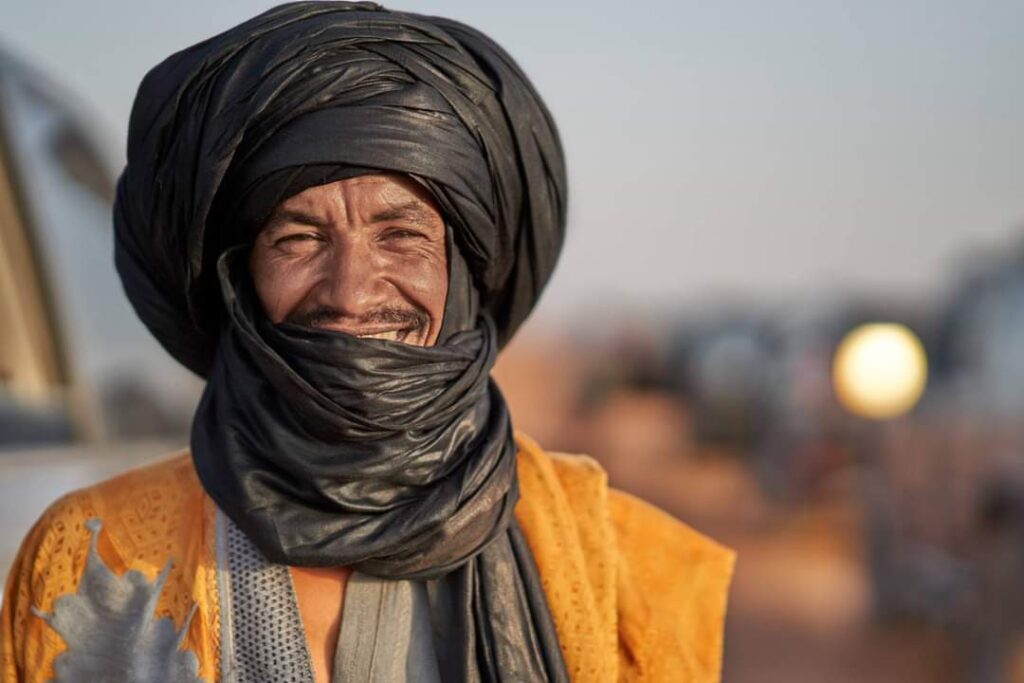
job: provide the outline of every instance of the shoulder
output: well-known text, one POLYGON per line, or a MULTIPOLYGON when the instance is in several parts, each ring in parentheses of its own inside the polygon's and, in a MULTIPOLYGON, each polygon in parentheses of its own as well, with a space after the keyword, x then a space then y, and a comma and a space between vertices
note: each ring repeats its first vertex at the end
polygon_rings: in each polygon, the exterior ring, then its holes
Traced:
POLYGON ((73 568, 80 551, 88 547, 92 532, 87 522, 97 519, 104 530, 105 545, 114 547, 104 548, 128 559, 142 558, 153 543, 146 538, 173 536, 169 529, 181 526, 177 522, 197 496, 202 495, 188 451, 174 454, 151 464, 131 470, 97 484, 65 494, 46 509, 24 540, 18 557, 30 556, 41 562, 51 559, 56 563, 52 569, 65 569, 59 556, 66 556, 70 563, 68 569, 73 568))
POLYGON ((561 504, 567 505, 574 517, 611 524, 618 552, 657 558, 669 552, 674 560, 713 565, 721 569, 731 569, 735 556, 734 552, 660 509, 634 496, 608 486, 607 474, 598 462, 589 456, 544 451, 535 441, 520 433, 516 439, 520 447, 519 472, 526 507, 557 507, 561 504))
MULTIPOLYGON (((58 598, 77 592, 92 551, 117 575, 133 568, 152 582, 171 559, 183 559, 190 554, 190 535, 201 530, 200 519, 203 495, 187 452, 182 452, 100 483, 65 495, 50 505, 25 537, 9 574, 4 595, 0 632, 3 643, 3 680, 43 680, 52 673, 53 658, 65 647, 40 616, 51 613, 58 598), (29 678, 15 677, 15 666, 29 678)), ((177 613, 176 605, 160 600, 164 612, 177 613)))
POLYGON ((726 602, 735 556, 732 551, 657 508, 633 496, 608 487, 606 473, 593 458, 544 452, 535 442, 522 434, 516 436, 520 447, 519 466, 523 500, 516 513, 536 555, 538 546, 548 568, 537 562, 547 589, 550 582, 544 573, 560 574, 549 565, 579 556, 592 588, 597 614, 613 623, 619 679, 632 680, 718 681, 720 675, 726 602), (562 546, 557 553, 547 546, 554 542, 562 546))
POLYGON ((43 516, 38 524, 45 535, 61 534, 78 547, 85 548, 91 538, 85 522, 96 519, 103 528, 100 551, 110 550, 111 561, 125 564, 125 568, 137 569, 151 577, 160 570, 168 554, 178 546, 195 530, 196 518, 204 495, 187 450, 160 459, 153 463, 129 470, 115 477, 71 493, 58 500, 43 516))
MULTIPOLYGON (((74 576, 81 566, 95 530, 103 529, 98 539, 99 552, 114 570, 135 569, 152 579, 170 556, 176 555, 201 528, 199 524, 205 497, 188 452, 182 451, 88 487, 68 493, 49 506, 23 541, 18 559, 32 558, 33 565, 47 568, 46 576, 53 582, 66 575, 74 576)), ((56 586, 49 586, 59 593, 56 586)))
POLYGON ((619 629, 622 645, 631 652, 641 678, 652 680, 718 681, 721 671, 727 598, 735 561, 735 553, 650 504, 623 492, 612 490, 608 496, 621 563, 619 584, 620 620, 619 629))
POLYGON ((161 567, 145 567, 147 557, 159 562, 173 540, 187 531, 184 527, 193 521, 195 505, 204 496, 186 450, 172 455, 151 464, 137 468, 97 484, 68 493, 51 504, 31 529, 20 547, 14 569, 31 567, 32 583, 39 585, 45 578, 47 600, 67 590, 65 583, 80 572, 96 525, 91 523, 94 519, 103 530, 99 540, 99 552, 115 564, 131 565, 147 574, 155 574, 161 567))

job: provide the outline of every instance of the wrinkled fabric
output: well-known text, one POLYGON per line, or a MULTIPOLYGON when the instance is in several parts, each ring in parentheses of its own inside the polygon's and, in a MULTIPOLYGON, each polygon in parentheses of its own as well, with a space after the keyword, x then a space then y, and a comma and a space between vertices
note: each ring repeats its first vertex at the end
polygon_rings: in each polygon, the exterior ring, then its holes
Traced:
POLYGON ((456 335, 446 345, 423 347, 271 322, 260 312, 252 286, 246 286, 244 250, 234 248, 221 257, 221 282, 231 323, 225 326, 215 364, 193 422, 192 444, 197 471, 208 493, 272 562, 302 566, 348 566, 379 577, 404 578, 440 577, 473 557, 507 530, 518 492, 515 473, 515 448, 507 407, 488 373, 496 356, 493 328, 486 318, 479 328, 456 335))
POLYGON ((475 30, 447 20, 388 12, 368 3, 313 2, 284 5, 167 59, 146 76, 137 96, 129 131, 128 164, 119 182, 115 212, 116 262, 129 298, 149 329, 179 361, 209 380, 193 423, 192 447, 197 473, 210 496, 273 562, 306 566, 350 566, 371 576, 432 581, 439 597, 430 605, 447 648, 440 660, 445 680, 565 680, 565 669, 535 566, 511 515, 518 496, 513 436, 507 409, 489 374, 498 350, 532 309, 555 264, 563 240, 565 176, 556 130, 543 104, 523 74, 500 48, 475 30), (449 291, 439 345, 424 348, 269 322, 256 303, 243 256, 253 235, 277 203, 307 187, 374 171, 411 176, 432 194, 448 225, 449 291))

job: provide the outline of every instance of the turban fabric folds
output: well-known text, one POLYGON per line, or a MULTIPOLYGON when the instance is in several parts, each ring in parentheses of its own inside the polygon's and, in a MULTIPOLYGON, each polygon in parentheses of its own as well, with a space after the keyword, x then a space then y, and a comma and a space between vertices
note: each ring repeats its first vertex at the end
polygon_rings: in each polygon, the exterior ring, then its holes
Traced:
POLYGON ((215 264, 222 249, 239 239, 235 208, 268 175, 283 168, 323 164, 344 165, 409 174, 431 191, 453 230, 455 243, 467 262, 484 311, 493 319, 502 346, 531 311, 553 269, 564 238, 566 183, 562 153, 554 123, 532 85, 507 54, 485 35, 454 21, 386 11, 369 3, 308 2, 283 5, 169 58, 148 73, 139 88, 129 127, 128 164, 119 182, 115 211, 116 263, 128 296, 145 324, 174 357, 201 376, 210 370, 222 313, 215 264))
POLYGON ((371 3, 301 2, 279 7, 168 58, 144 77, 129 126, 128 163, 119 181, 115 211, 115 261, 129 298, 143 322, 174 357, 208 381, 193 423, 192 455, 205 490, 271 560, 300 566, 349 566, 384 578, 409 578, 428 582, 443 680, 566 680, 566 672, 536 568, 512 513, 518 494, 512 429, 504 399, 488 375, 498 351, 530 313, 553 270, 564 238, 566 179, 555 125, 535 90, 509 56, 484 34, 450 20, 386 11, 371 3), (440 344, 424 348, 269 322, 261 311, 245 267, 245 247, 276 203, 308 187, 372 171, 402 173, 421 183, 438 203, 449 229, 449 294, 440 344), (459 287, 472 292, 454 306, 459 287))

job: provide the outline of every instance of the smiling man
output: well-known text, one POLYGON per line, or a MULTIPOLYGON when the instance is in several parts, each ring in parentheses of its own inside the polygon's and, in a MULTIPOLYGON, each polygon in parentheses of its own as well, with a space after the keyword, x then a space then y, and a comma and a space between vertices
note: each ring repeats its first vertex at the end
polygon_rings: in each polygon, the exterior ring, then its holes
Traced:
POLYGON ((404 176, 372 174, 310 188, 280 203, 255 238, 249 261, 255 288, 265 314, 273 321, 329 329, 363 338, 376 338, 423 346, 433 346, 440 331, 447 291, 445 225, 439 210, 423 188, 404 176))
POLYGON ((1 619, 3 681, 618 681, 718 681, 732 553, 654 508, 607 487, 605 474, 589 459, 547 453, 523 434, 514 434, 504 400, 489 375, 497 354, 530 312, 554 269, 565 228, 565 171, 555 125, 535 90, 508 55, 483 34, 450 20, 387 11, 368 3, 315 2, 284 5, 168 58, 144 78, 135 104, 115 212, 116 264, 137 314, 172 355, 208 382, 194 419, 190 451, 56 501, 30 532, 9 577, 1 619))

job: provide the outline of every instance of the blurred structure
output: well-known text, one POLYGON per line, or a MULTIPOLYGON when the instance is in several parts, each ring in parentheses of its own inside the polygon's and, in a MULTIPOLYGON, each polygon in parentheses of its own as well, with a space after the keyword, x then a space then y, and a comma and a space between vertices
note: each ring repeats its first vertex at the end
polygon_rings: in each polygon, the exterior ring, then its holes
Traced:
MULTIPOLYGON (((112 234, 110 212, 114 188, 112 171, 76 100, 9 55, 0 53, 0 152, 2 156, 2 222, 3 332, 0 342, 0 368, 6 400, 14 409, 37 416, 41 424, 65 424, 51 433, 23 434, 18 442, 117 439, 142 433, 176 435, 188 426, 192 396, 182 399, 182 374, 148 336, 126 302, 112 264, 112 234)), ((5 434, 0 439, 15 440, 5 434)))
POLYGON ((0 516, 11 531, 0 537, 0 576, 5 576, 19 540, 44 507, 66 490, 108 475, 142 458, 155 457, 183 443, 200 384, 174 365, 137 321, 123 294, 112 263, 112 234, 110 214, 114 188, 112 170, 76 99, 10 55, 0 51, 0 516), (131 444, 142 438, 145 447, 131 444))
POLYGON ((683 314, 672 320, 644 321, 632 315, 621 329, 579 339, 515 344, 497 370, 520 428, 540 431, 545 442, 598 457, 616 485, 634 491, 740 550, 727 644, 726 680, 787 681, 976 681, 992 683, 1024 679, 1024 420, 1024 250, 976 265, 945 302, 833 301, 796 309, 730 306, 712 314, 683 314), (560 377, 577 388, 554 387, 551 377, 560 377))
POLYGON ((889 424, 876 431, 877 447, 865 480, 877 611, 882 615, 923 618, 947 626, 966 645, 969 680, 985 682, 1024 678, 1021 644, 1024 626, 1024 419, 1024 252, 1019 247, 976 267, 955 290, 949 304, 936 311, 932 339, 934 373, 922 407, 909 419, 889 424))

